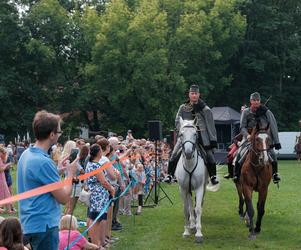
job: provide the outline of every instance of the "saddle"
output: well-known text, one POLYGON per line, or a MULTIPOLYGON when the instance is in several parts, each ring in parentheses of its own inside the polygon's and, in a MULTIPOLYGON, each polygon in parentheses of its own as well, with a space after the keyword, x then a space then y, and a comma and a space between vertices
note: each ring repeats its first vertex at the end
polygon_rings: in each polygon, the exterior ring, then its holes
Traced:
POLYGON ((229 163, 233 162, 234 158, 235 157, 238 150, 238 145, 234 143, 229 146, 229 151, 227 155, 227 158, 229 163))

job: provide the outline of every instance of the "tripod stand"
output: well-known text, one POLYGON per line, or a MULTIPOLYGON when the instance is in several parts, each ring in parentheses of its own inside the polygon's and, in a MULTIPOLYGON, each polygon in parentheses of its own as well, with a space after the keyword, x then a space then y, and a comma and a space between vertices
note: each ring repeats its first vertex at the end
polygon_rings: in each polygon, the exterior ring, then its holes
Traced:
POLYGON ((166 197, 173 206, 173 202, 165 191, 161 186, 160 182, 158 179, 158 159, 157 146, 158 142, 159 141, 155 140, 155 179, 154 183, 149 191, 149 192, 144 202, 144 204, 146 204, 149 197, 153 200, 154 204, 153 206, 158 205, 159 201, 163 200, 166 197), (160 189, 164 194, 164 195, 161 199, 160 196, 160 189), (154 199, 151 194, 154 192, 154 199))

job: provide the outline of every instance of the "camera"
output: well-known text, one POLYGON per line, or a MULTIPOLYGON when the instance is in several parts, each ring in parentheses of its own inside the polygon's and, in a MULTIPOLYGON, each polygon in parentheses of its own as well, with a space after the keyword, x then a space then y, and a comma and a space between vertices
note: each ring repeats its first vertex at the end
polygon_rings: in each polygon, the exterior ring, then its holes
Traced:
POLYGON ((74 161, 76 159, 79 152, 79 149, 76 148, 72 149, 69 157, 69 159, 70 163, 74 161))

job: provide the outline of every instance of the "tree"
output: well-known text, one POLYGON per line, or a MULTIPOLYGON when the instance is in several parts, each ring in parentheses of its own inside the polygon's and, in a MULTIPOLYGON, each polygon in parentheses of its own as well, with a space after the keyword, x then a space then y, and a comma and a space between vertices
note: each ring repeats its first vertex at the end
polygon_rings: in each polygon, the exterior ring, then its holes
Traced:
POLYGON ((213 100, 221 95, 225 87, 230 84, 232 79, 230 74, 227 74, 226 70, 229 65, 229 60, 236 52, 243 38, 245 27, 245 19, 239 12, 236 7, 236 1, 184 1, 184 8, 176 34, 174 43, 176 47, 177 60, 182 61, 184 66, 182 72, 182 74, 188 84, 197 83, 200 85, 203 98, 209 95, 213 100))
POLYGON ((26 33, 21 24, 16 6, 10 1, 1 1, 0 6, 0 55, 0 100, 2 107, 0 111, 1 123, 0 132, 4 133, 7 139, 11 140, 19 134, 24 133, 28 130, 29 121, 31 122, 34 108, 27 91, 29 88, 27 79, 22 75, 23 67, 23 56, 24 50, 23 43, 26 39, 26 33))
MULTIPOLYGON (((235 100, 233 100, 238 107, 243 99, 248 103, 248 98, 250 93, 256 91, 261 92, 265 100, 272 96, 268 104, 278 120, 280 130, 294 130, 298 129, 298 121, 301 115, 301 102, 296 97, 296 93, 301 93, 300 74, 301 70, 300 66, 301 54, 300 32, 301 22, 300 13, 301 9, 301 5, 300 1, 243 1, 241 7, 241 12, 247 16, 247 30, 244 42, 240 49, 240 53, 235 57, 232 63, 232 69, 234 80, 226 96, 241 96, 235 100)), ((225 101, 229 101, 228 97, 225 101)))

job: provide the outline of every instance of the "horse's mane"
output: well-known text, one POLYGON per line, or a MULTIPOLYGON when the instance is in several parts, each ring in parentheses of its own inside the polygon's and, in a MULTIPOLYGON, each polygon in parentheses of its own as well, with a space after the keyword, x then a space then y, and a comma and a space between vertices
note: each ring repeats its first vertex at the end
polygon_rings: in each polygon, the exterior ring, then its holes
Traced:
POLYGON ((189 126, 195 126, 194 121, 195 120, 183 120, 182 125, 181 123, 181 128, 182 128, 188 125, 189 126))

